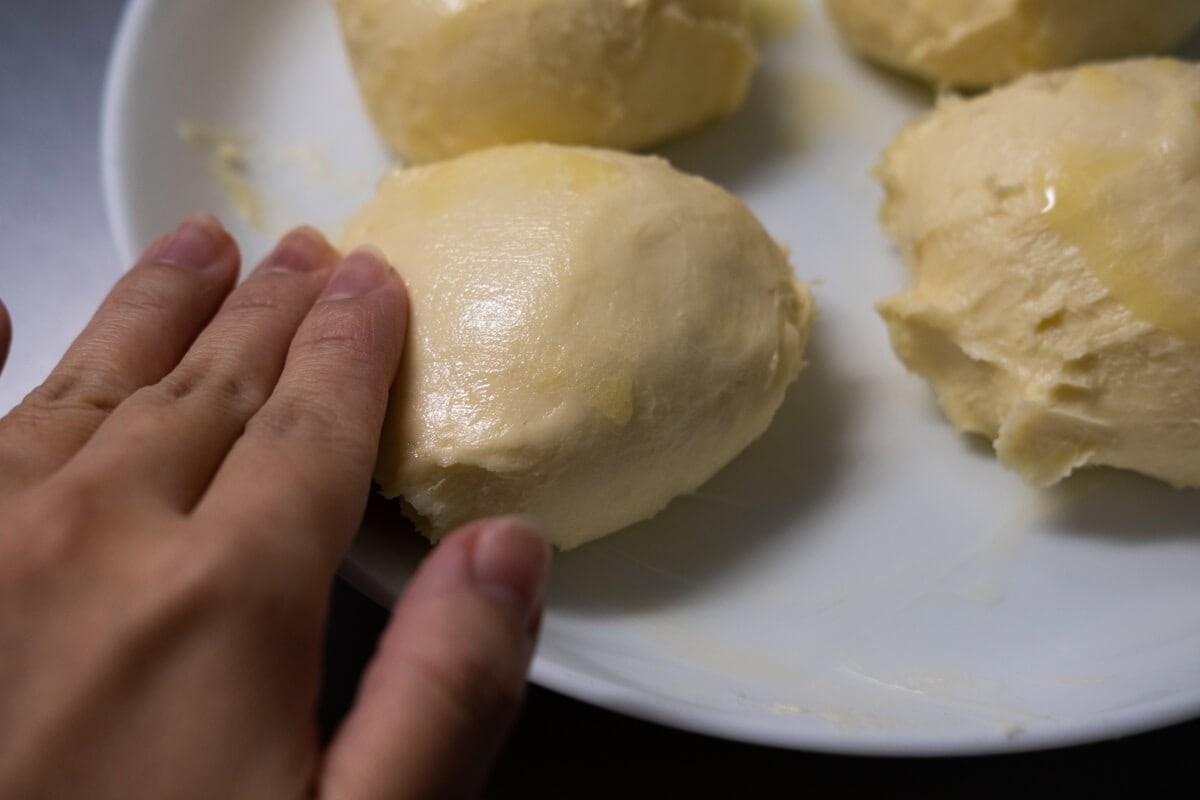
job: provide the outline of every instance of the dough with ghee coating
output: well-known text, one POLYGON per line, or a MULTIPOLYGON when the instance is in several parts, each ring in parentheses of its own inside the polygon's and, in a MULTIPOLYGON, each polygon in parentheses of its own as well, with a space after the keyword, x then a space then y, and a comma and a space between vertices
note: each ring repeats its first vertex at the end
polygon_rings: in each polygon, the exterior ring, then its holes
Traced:
POLYGON ((377 0, 335 0, 343 35, 365 105, 390 149, 412 162, 436 160, 496 144, 537 141, 636 149, 680 133, 734 110, 743 98, 756 59, 745 0, 377 0))
POLYGON ((1149 58, 1032 76, 973 100, 945 98, 937 109, 900 133, 877 168, 886 193, 881 219, 910 265, 913 285, 879 305, 896 351, 909 368, 930 381, 946 414, 958 428, 992 439, 1000 459, 1035 485, 1052 484, 1081 466, 1105 465, 1138 471, 1180 487, 1200 487, 1200 64, 1149 58))
POLYGON ((813 296, 795 277, 785 253, 741 202, 718 186, 674 170, 662 159, 580 147, 529 144, 483 150, 446 162, 396 170, 382 181, 376 197, 350 222, 342 245, 373 244, 384 251, 407 279, 411 300, 409 340, 391 401, 376 478, 386 496, 399 496, 421 531, 436 540, 446 530, 480 516, 521 512, 538 519, 559 548, 570 548, 655 514, 677 495, 693 491, 764 431, 799 369, 813 314, 813 296))
POLYGON ((825 0, 831 17, 851 47, 861 54, 883 65, 939 85, 978 89, 1012 80, 1026 73, 1073 66, 1084 62, 1153 54, 1166 50, 1184 40, 1200 23, 1200 3, 1195 0, 825 0))

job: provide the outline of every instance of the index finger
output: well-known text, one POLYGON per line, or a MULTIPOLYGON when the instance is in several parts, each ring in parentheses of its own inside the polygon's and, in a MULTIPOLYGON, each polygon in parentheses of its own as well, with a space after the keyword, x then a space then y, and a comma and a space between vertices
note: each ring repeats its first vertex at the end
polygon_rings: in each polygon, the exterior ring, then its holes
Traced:
POLYGON ((273 531, 289 540, 277 544, 293 552, 314 552, 331 574, 358 527, 367 501, 390 388, 398 368, 407 323, 407 296, 402 280, 376 251, 359 249, 344 259, 294 337, 281 377, 267 401, 252 418, 220 468, 194 513, 247 535, 268 537, 273 531))

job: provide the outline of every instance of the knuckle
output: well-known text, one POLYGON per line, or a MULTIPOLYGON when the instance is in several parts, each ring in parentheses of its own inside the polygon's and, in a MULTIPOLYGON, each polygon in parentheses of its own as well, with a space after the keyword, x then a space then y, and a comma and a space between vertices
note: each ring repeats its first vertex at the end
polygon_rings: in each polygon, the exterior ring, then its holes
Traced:
POLYGON ((55 570, 71 560, 97 538, 97 528, 105 525, 121 513, 121 500, 113 496, 102 476, 75 470, 61 474, 4 504, 0 511, 0 562, 25 568, 39 574, 55 570))
POLYGON ((346 309, 323 306, 319 315, 312 319, 312 324, 301 329, 294 344, 294 351, 298 357, 307 361, 354 368, 371 362, 376 358, 379 350, 376 346, 377 334, 369 320, 360 314, 351 313, 346 309))
POLYGON ((247 605, 241 591, 247 579, 209 548, 202 548, 186 561, 181 560, 171 566, 176 567, 167 592, 173 602, 164 602, 162 607, 176 609, 179 616, 206 616, 216 613, 223 613, 232 608, 243 608, 247 605))
POLYGON ((246 434, 271 440, 302 439, 320 447, 323 451, 335 453, 353 453, 361 450, 361 443, 349 429, 353 427, 344 425, 343 415, 333 404, 311 397, 280 396, 274 398, 246 423, 246 434))
POLYGON ((312 453, 318 453, 324 458, 338 458, 351 466, 374 465, 373 442, 368 442, 361 434, 360 426, 349 420, 336 404, 320 400, 313 396, 302 397, 284 395, 275 397, 250 419, 246 426, 246 434, 270 440, 296 439, 304 441, 312 453))
POLYGON ((247 433, 264 434, 269 438, 286 438, 299 433, 307 438, 325 438, 338 428, 340 414, 331 405, 313 398, 302 398, 291 396, 282 396, 274 399, 253 416, 247 426, 247 433))
POLYGON ((313 587, 321 586, 313 560, 305 557, 304 549, 289 545, 286 537, 259 524, 225 523, 196 557, 197 566, 191 582, 193 591, 202 602, 211 607, 221 609, 235 608, 250 619, 286 620, 307 607, 312 597, 322 595, 313 587))
POLYGON ((168 265, 152 262, 139 265, 128 273, 117 285, 105 303, 104 315, 109 319, 119 321, 150 316, 158 317, 173 311, 182 299, 184 287, 188 286, 190 273, 168 265))
POLYGON ((0 579, 4 584, 20 583, 52 570, 60 559, 60 554, 71 526, 62 514, 50 513, 50 507, 47 503, 29 502, 7 504, 3 510, 3 529, 0 533, 0 579))
POLYGON ((86 373, 73 364, 62 363, 48 376, 46 380, 27 395, 22 403, 25 407, 39 410, 57 405, 73 394, 75 389, 83 382, 86 373))
POLYGON ((178 369, 161 380, 153 389, 154 403, 166 405, 182 402, 197 398, 207 406, 214 407, 224 416, 245 419, 249 417, 263 405, 269 393, 266 383, 261 377, 244 373, 233 359, 218 359, 211 363, 178 369))
POLYGON ((147 263, 136 268, 123 279, 108 297, 93 323, 68 354, 55 368, 47 379, 24 399, 20 407, 22 412, 34 417, 73 411, 110 413, 124 400, 127 393, 110 362, 115 343, 147 317, 163 317, 172 313, 181 296, 178 286, 181 270, 147 263))
POLYGON ((124 399, 122 391, 103 379, 94 372, 77 364, 65 363, 59 365, 45 381, 26 396, 19 407, 20 413, 39 419, 66 412, 81 412, 87 414, 104 416, 112 412, 124 399))
POLYGON ((234 557, 226 547, 213 546, 212 540, 200 543, 178 539, 145 555, 139 575, 148 576, 149 584, 143 587, 143 594, 150 599, 150 617, 142 627, 168 632, 206 628, 227 630, 241 622, 251 630, 261 629, 263 633, 278 630, 287 620, 286 615, 268 613, 276 598, 264 591, 259 572, 266 575, 270 570, 260 562, 243 562, 234 557))
POLYGON ((244 614, 256 608, 259 590, 250 565, 230 556, 227 548, 214 546, 210 543, 189 554, 189 559, 177 559, 177 569, 169 589, 174 601, 162 605, 177 609, 180 615, 193 615, 202 617, 228 614, 231 610, 238 614, 244 614))
POLYGON ((62 471, 46 484, 45 513, 69 527, 81 529, 118 514, 126 505, 127 499, 114 488, 111 474, 99 467, 85 468, 76 467, 62 471), (55 502, 55 498, 69 498, 69 502, 55 502))
POLYGON ((280 313, 284 306, 284 302, 278 287, 269 281, 249 280, 232 293, 226 302, 223 313, 246 317, 280 313))

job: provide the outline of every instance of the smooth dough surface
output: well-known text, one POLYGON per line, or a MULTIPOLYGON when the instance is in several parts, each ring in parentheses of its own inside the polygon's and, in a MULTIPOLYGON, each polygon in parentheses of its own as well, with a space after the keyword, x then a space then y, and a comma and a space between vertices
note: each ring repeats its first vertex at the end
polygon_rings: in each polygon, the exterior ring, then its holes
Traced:
POLYGON ((661 159, 579 147, 533 144, 485 150, 436 164, 397 170, 384 179, 375 198, 351 221, 342 244, 347 248, 368 242, 382 249, 405 275, 411 298, 409 341, 392 399, 376 477, 385 494, 402 497, 421 530, 432 538, 475 517, 525 512, 540 520, 557 546, 567 549, 653 515, 676 496, 694 490, 764 431, 800 367, 813 312, 812 294, 796 280, 784 252, 738 199, 703 179, 680 174, 661 159))
POLYGON ((1085 62, 1159 53, 1182 41, 1200 22, 1200 3, 1195 0, 826 0, 828 11, 850 45, 861 54, 887 66, 939 85, 978 88, 1005 82, 1030 72, 1073 66, 1085 62))
POLYGON ((343 34, 365 104, 381 135, 393 150, 414 163, 435 160, 494 145, 527 141, 541 141, 633 149, 673 136, 733 110, 742 100, 756 59, 744 0, 369 0, 336 0, 343 34))
POLYGON ((898 355, 913 370, 932 382, 944 410, 958 428, 992 438, 1000 459, 1034 484, 1051 484, 1084 465, 1106 465, 1139 471, 1178 486, 1200 487, 1200 66, 1166 59, 1132 61, 1033 76, 974 100, 945 99, 936 110, 901 133, 877 168, 887 194, 881 218, 911 267, 913 286, 879 305, 898 355))

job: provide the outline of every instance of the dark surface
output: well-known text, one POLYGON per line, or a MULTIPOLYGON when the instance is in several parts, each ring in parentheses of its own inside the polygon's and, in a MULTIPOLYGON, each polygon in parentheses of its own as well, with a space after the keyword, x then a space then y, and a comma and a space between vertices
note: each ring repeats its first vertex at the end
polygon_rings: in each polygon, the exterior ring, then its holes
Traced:
MULTIPOLYGON (((1128 738, 1068 749, 1015 755, 945 759, 888 759, 820 755, 745 745, 677 731, 614 714, 532 686, 522 716, 492 778, 487 798, 655 797, 670 798, 709 797, 769 798, 805 795, 851 797, 895 796, 996 798, 1049 797, 1193 797, 1200 789, 1200 774, 1195 767, 1200 721, 1128 738)), ((374 641, 388 620, 387 612, 341 581, 334 589, 327 653, 326 693, 321 710, 322 726, 331 727, 352 701, 354 682, 373 651, 374 641)))
MULTIPOLYGON (((1024 797, 1195 796, 1200 784, 1193 754, 1200 742, 1200 721, 1112 742, 1043 753, 964 759, 867 759, 788 752, 721 741, 632 720, 535 688, 491 783, 489 798, 657 797, 723 797, 756 798, 814 796, 1024 797)), ((21 331, 49 324, 20 299, 34 274, 70 259, 88 259, 98 273, 90 290, 97 292, 119 271, 107 233, 97 175, 96 132, 105 62, 122 0, 0 0, 0 261, 0 293, 13 303, 18 332, 11 364, 0 384, 4 412, 49 365, 21 331)), ((334 726, 352 699, 355 683, 387 618, 386 612, 339 582, 334 592, 326 660, 327 678, 321 718, 327 728, 334 726)), ((45 271, 37 281, 52 280, 45 271)))

